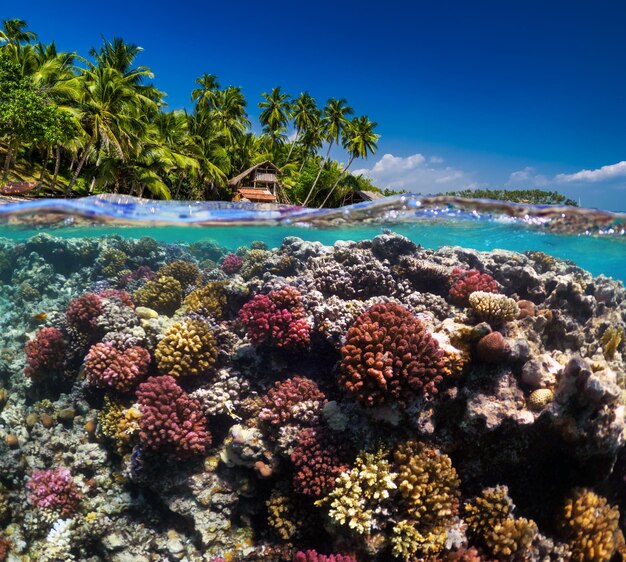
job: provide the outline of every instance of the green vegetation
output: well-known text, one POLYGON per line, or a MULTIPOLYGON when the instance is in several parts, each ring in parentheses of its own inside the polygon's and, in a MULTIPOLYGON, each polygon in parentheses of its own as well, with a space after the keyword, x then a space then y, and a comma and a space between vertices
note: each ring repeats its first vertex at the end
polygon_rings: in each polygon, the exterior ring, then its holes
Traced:
POLYGON ((555 191, 547 191, 535 189, 503 190, 505 189, 481 189, 473 190, 467 189, 462 191, 448 192, 443 195, 471 198, 491 199, 530 204, 537 205, 558 205, 579 206, 576 202, 555 191))
POLYGON ((39 194, 72 196, 109 192, 167 199, 231 199, 228 179, 267 159, 279 166, 285 191, 279 195, 285 201, 316 206, 335 206, 353 202, 357 190, 379 190, 366 179, 347 173, 353 161, 377 152, 376 124, 364 116, 354 117, 345 99, 330 99, 322 109, 306 91, 294 99, 278 87, 262 95, 260 118, 262 135, 252 134, 245 96, 238 86, 221 87, 215 74, 204 74, 195 81, 197 86, 191 93, 192 111, 167 111, 164 94, 151 81, 154 77, 148 67, 135 65, 141 48, 117 38, 89 51, 87 59, 74 53, 58 52, 54 43, 43 45, 23 20, 5 20, 0 35, 0 151, 4 157, 2 179, 36 180, 39 194), (340 144, 345 149, 348 163, 344 168, 329 157, 332 147, 340 144), (290 126, 296 132, 294 141, 287 139, 290 126))

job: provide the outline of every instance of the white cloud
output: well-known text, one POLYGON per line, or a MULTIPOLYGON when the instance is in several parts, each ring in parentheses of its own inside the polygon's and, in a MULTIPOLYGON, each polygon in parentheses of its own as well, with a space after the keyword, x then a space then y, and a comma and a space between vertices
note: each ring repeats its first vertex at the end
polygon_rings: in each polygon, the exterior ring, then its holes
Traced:
POLYGON ((515 171, 511 173, 506 184, 507 187, 546 187, 549 183, 548 178, 544 175, 534 173, 537 171, 532 167, 528 166, 521 170, 515 171))
POLYGON ((584 182, 596 182, 612 180, 619 178, 626 177, 626 161, 621 161, 615 164, 602 166, 603 167, 591 170, 586 169, 570 174, 559 174, 555 176, 555 180, 561 183, 584 182))
POLYGON ((382 189, 389 188, 396 190, 405 190, 418 193, 429 193, 443 191, 451 191, 468 187, 472 184, 470 176, 467 172, 448 166, 441 166, 443 159, 436 156, 428 158, 419 153, 404 157, 395 156, 389 153, 383 155, 372 167, 352 171, 356 175, 363 175, 372 179, 375 185, 382 189))

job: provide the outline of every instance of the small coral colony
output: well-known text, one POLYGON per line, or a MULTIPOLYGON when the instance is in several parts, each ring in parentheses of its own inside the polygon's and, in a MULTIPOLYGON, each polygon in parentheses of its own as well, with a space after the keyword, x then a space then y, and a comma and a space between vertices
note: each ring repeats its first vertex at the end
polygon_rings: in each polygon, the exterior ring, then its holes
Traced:
POLYGON ((185 245, 119 237, 62 239, 40 234, 24 242, 1 241, 0 398, 0 560, 227 561, 361 562, 374 561, 626 561, 624 534, 626 495, 624 329, 626 322, 626 292, 621 284, 538 252, 479 252, 452 246, 428 251, 400 236, 386 232, 367 242, 338 242, 332 247, 291 237, 273 250, 260 243, 228 250, 208 241, 185 245))

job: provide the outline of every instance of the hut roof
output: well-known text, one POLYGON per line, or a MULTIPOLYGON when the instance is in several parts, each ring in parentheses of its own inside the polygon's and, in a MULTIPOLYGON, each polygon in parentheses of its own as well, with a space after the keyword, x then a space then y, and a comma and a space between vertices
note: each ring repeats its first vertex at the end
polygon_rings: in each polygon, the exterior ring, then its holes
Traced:
POLYGON ((372 191, 362 190, 357 192, 363 201, 371 201, 384 198, 384 196, 380 193, 372 191))
POLYGON ((261 166, 268 165, 274 168, 278 174, 280 172, 279 168, 270 161, 268 160, 255 165, 244 171, 237 176, 229 180, 228 183, 231 185, 236 185, 249 174, 261 166))
POLYGON ((254 202, 276 202, 277 200, 275 196, 269 191, 265 189, 254 189, 238 188, 237 191, 241 197, 254 202))

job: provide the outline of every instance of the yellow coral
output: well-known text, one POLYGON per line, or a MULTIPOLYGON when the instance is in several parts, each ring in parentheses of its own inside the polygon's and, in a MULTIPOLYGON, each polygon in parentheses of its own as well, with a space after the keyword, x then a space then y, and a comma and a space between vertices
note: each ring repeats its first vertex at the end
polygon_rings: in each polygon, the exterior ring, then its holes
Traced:
POLYGON ((262 274, 266 262, 271 258, 272 254, 270 251, 259 249, 252 249, 245 254, 243 265, 239 273, 243 278, 247 280, 262 274))
POLYGON ((619 526, 619 511, 617 507, 609 505, 605 498, 588 489, 578 488, 567 498, 564 505, 560 523, 561 530, 572 551, 572 562, 609 562, 616 553, 624 551, 624 538, 619 526))
POLYGON ((549 389, 544 388, 542 389, 537 389, 530 393, 527 402, 528 409, 535 411, 540 411, 548 404, 553 400, 554 396, 553 391, 549 389))
POLYGON ((604 355, 608 360, 612 360, 619 346, 624 339, 624 328, 611 326, 606 329, 601 338, 601 344, 604 355))
POLYGON ((0 523, 1 523, 8 519, 10 515, 10 504, 8 495, 6 487, 0 482, 0 523))
POLYGON ((127 256, 122 250, 111 248, 104 251, 98 260, 102 273, 108 277, 112 277, 120 273, 123 269, 127 260, 127 256))
POLYGON ((482 291, 475 291, 469 297, 469 304, 473 311, 479 319, 486 321, 490 324, 497 325, 517 318, 519 314, 519 308, 516 302, 512 299, 501 294, 489 293, 482 291))
POLYGON ((406 561, 413 560, 417 552, 422 556, 435 555, 440 553, 444 548, 446 543, 447 533, 445 527, 436 527, 423 533, 418 530, 413 522, 406 520, 402 520, 395 525, 392 531, 391 543, 394 556, 401 558, 406 561))
POLYGON ((404 500, 404 508, 413 521, 417 521, 422 528, 428 526, 440 526, 443 522, 457 514, 459 505, 460 487, 460 481, 449 457, 433 448, 423 443, 415 441, 409 441, 400 445, 394 453, 394 460, 398 475, 397 482, 399 491, 404 500))
POLYGON ((266 503, 268 511, 268 523, 276 532, 281 539, 285 540, 289 540, 293 538, 297 532, 298 528, 303 524, 302 518, 298 515, 291 499, 280 490, 275 489, 266 503))
POLYGON ((470 535, 484 544, 492 555, 496 556, 498 560, 504 560, 524 552, 529 548, 538 531, 537 526, 534 521, 523 518, 517 518, 513 516, 514 505, 508 494, 508 489, 505 485, 483 490, 482 494, 466 503, 465 508, 465 517, 470 535))
POLYGON ((156 280, 147 282, 144 286, 133 293, 133 299, 136 305, 150 308, 162 314, 172 315, 180 306, 182 297, 182 287, 180 282, 172 277, 166 276, 161 276, 156 280))
POLYGON ((176 323, 169 328, 164 337, 158 344, 155 351, 155 356, 160 373, 172 375, 176 377, 184 375, 200 375, 208 372, 215 362, 217 355, 217 347, 216 340, 210 328, 203 322, 199 320, 189 320, 176 323))
POLYGON ((121 455, 130 450, 134 444, 134 438, 138 433, 140 429, 139 422, 141 414, 136 405, 126 405, 121 402, 113 400, 108 396, 105 396, 103 409, 98 413, 98 420, 101 433, 116 443, 118 451, 121 455))
POLYGON ((199 284, 201 279, 201 274, 199 268, 194 263, 182 260, 176 260, 161 267, 157 272, 158 277, 170 277, 176 279, 181 285, 183 289, 199 284))
POLYGON ((191 292, 185 299, 183 304, 188 309, 192 311, 201 311, 219 320, 222 316, 227 300, 223 282, 210 282, 204 286, 191 292))
POLYGON ((391 491, 396 489, 396 474, 391 471, 391 466, 383 450, 376 453, 369 453, 363 452, 358 455, 354 466, 350 471, 342 473, 335 481, 335 488, 327 497, 317 501, 316 506, 329 504, 329 515, 336 522, 342 525, 346 525, 357 533, 366 535, 371 533, 377 522, 376 517, 385 501, 389 500, 391 491))

